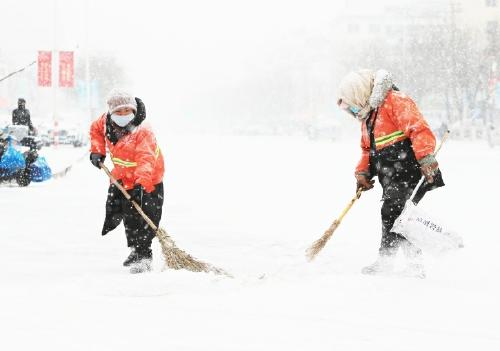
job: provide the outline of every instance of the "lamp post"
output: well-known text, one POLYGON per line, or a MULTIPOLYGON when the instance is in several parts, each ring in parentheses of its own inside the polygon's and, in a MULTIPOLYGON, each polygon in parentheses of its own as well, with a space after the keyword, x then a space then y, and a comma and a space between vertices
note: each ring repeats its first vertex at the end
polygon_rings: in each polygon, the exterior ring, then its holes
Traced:
POLYGON ((89 4, 90 0, 84 0, 84 8, 85 36, 85 90, 86 94, 85 99, 86 107, 85 105, 86 114, 90 121, 92 120, 91 95, 90 73, 89 42, 89 4))
POLYGON ((58 144, 57 127, 58 129, 57 103, 58 83, 58 76, 59 70, 58 66, 57 49, 58 44, 57 41, 57 37, 58 5, 58 0, 53 0, 53 39, 52 62, 52 79, 53 117, 53 122, 54 130, 53 128, 54 145, 57 146, 58 144))

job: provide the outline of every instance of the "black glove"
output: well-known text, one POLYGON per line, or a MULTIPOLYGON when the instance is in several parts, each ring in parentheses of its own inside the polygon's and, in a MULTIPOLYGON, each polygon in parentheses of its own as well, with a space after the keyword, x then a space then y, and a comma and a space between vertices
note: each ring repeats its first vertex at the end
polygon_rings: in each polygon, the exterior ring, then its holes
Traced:
POLYGON ((101 168, 100 163, 104 163, 104 161, 106 156, 99 153, 91 153, 90 156, 90 160, 92 164, 96 167, 100 169, 101 168))
POLYGON ((140 98, 136 97, 135 96, 135 100, 137 105, 137 110, 135 114, 135 117, 132 122, 133 125, 137 126, 143 122, 141 121, 144 121, 146 117, 146 111, 145 106, 143 102, 140 98))
POLYGON ((135 184, 134 188, 129 191, 129 195, 131 196, 131 200, 142 206, 143 196, 146 193, 144 188, 143 186, 139 184, 135 184))

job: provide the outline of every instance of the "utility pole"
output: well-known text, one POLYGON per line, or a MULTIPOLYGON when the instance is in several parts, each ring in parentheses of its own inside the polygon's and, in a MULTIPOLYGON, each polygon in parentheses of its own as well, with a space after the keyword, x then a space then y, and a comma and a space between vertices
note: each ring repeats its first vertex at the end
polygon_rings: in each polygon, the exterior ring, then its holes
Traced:
POLYGON ((90 74, 90 59, 89 57, 90 53, 89 44, 89 4, 90 0, 85 0, 84 3, 85 9, 84 7, 85 35, 85 90, 86 94, 85 99, 86 107, 85 105, 87 116, 91 122, 92 120, 91 93, 90 74))
POLYGON ((53 39, 52 62, 52 82, 53 104, 53 118, 54 128, 53 132, 54 140, 54 144, 57 146, 58 142, 57 132, 59 120, 58 122, 57 100, 58 86, 59 79, 58 75, 59 71, 58 66, 59 60, 57 57, 58 52, 57 51, 58 44, 57 40, 57 36, 58 6, 58 0, 53 0, 53 11, 54 9, 53 18, 53 39))
MULTIPOLYGON (((498 66, 500 63, 500 55, 498 52, 500 44, 499 42, 500 38, 500 22, 500 10, 495 17, 490 17, 490 21, 486 24, 485 35, 486 33, 486 44, 485 55, 487 59, 485 64, 487 72, 486 77, 487 81, 485 85, 485 105, 484 103, 485 123, 490 146, 494 146, 495 142, 492 137, 494 130, 500 127, 497 120, 498 118, 498 106, 500 105, 500 101, 496 101, 498 98, 498 89, 500 82, 500 76, 498 72, 498 66)), ((495 11, 498 11, 495 2, 485 5, 489 7, 488 10, 491 14, 495 11)))
MULTIPOLYGON (((451 67, 449 81, 452 82, 451 91, 451 97, 455 99, 456 106, 458 109, 460 117, 456 118, 463 122, 464 114, 464 104, 462 100, 463 98, 463 94, 460 94, 458 90, 460 89, 457 79, 458 75, 460 74, 457 70, 457 44, 456 31, 457 33, 456 14, 461 13, 461 4, 457 2, 451 1, 450 4, 450 29, 451 33, 450 37, 451 57, 451 67)), ((450 94, 447 94, 447 97, 450 97, 450 94)), ((448 87, 447 90, 451 90, 448 87)))

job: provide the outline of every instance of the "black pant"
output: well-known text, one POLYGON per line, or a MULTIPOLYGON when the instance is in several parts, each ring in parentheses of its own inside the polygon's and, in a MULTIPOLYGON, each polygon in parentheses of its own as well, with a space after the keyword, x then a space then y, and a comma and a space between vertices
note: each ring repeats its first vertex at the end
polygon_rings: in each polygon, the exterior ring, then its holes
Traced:
POLYGON ((382 226, 382 234, 379 252, 382 255, 393 255, 401 245, 403 243, 407 241, 407 239, 398 233, 390 231, 395 221, 403 211, 406 199, 402 198, 398 198, 394 199, 388 199, 384 200, 381 208, 382 226))
MULTIPOLYGON (((380 255, 387 255, 394 254, 402 243, 407 241, 404 237, 397 233, 390 231, 395 221, 403 211, 406 201, 410 198, 413 191, 421 178, 420 166, 415 157, 410 140, 406 139, 378 151, 375 155, 370 155, 370 170, 372 175, 377 175, 380 183, 383 189, 383 202, 381 210, 382 224, 382 236, 379 251, 380 255)), ((417 192, 413 201, 417 203, 422 199, 426 192, 433 189, 444 185, 440 171, 439 170, 432 183, 424 182, 417 192)))
MULTIPOLYGON (((124 197, 117 187, 112 184, 109 188, 106 206, 106 217, 102 232, 103 235, 116 228, 123 219, 127 241, 127 245, 132 248, 135 248, 137 252, 147 252, 150 250, 152 241, 155 236, 155 232, 151 229, 147 223, 133 206, 131 202, 124 197)), ((155 184, 155 190, 150 193, 144 192, 140 205, 145 214, 151 219, 157 227, 161 219, 164 199, 164 194, 163 183, 155 184)))

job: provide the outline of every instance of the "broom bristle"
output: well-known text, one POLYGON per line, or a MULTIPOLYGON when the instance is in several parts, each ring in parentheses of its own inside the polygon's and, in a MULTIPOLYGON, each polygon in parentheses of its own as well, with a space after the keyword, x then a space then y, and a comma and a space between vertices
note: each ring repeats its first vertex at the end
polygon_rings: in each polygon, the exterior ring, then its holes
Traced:
POLYGON ((315 257, 324 247, 330 238, 333 234, 338 225, 338 221, 336 219, 329 228, 330 229, 326 230, 324 234, 309 247, 306 251, 307 260, 312 261, 315 257))
POLYGON ((219 275, 225 275, 232 278, 230 274, 221 269, 196 259, 184 251, 178 248, 166 232, 166 231, 160 228, 156 233, 160 242, 163 254, 168 267, 176 270, 185 269, 195 272, 205 272, 207 273, 212 272, 219 275))

